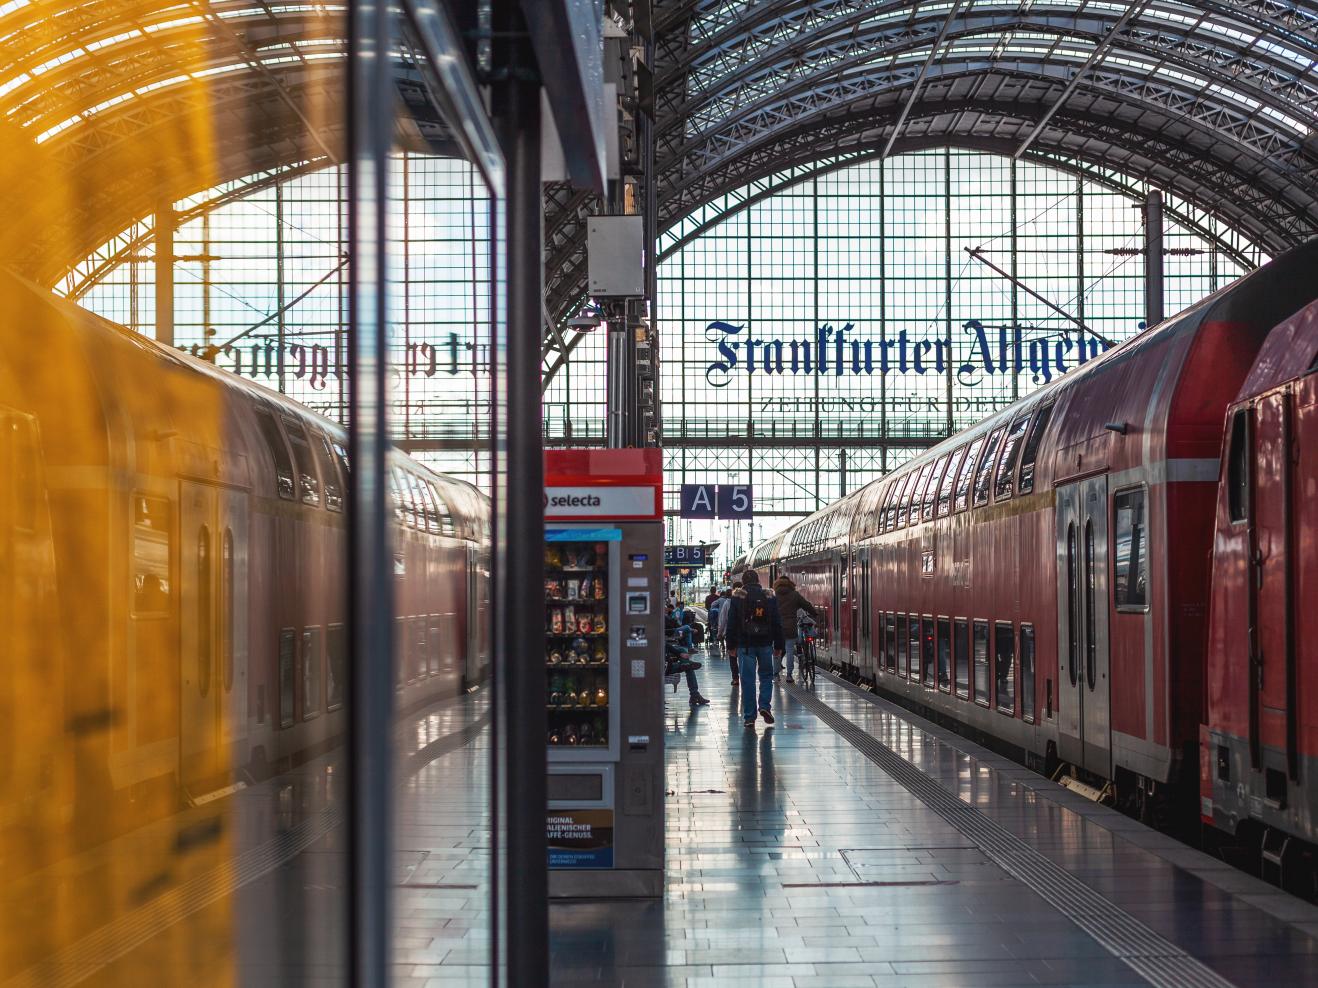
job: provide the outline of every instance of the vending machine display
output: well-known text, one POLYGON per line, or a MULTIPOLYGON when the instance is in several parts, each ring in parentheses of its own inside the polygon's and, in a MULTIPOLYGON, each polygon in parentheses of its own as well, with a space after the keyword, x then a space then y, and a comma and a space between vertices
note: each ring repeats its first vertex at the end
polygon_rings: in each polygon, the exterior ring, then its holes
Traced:
MULTIPOLYGON (((545 653, 547 669, 548 744, 552 747, 608 748, 610 743, 611 649, 610 543, 586 540, 547 542, 545 558, 545 653)), ((571 530, 552 534, 571 538, 571 530)))

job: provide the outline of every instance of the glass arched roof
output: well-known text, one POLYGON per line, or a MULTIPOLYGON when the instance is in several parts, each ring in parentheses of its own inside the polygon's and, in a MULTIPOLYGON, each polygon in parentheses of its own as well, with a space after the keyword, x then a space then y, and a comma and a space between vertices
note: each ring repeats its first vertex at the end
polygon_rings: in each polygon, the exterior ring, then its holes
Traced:
MULTIPOLYGON (((1192 210, 1208 210, 1238 229, 1243 240, 1273 254, 1318 233, 1318 3, 1209 0, 936 0, 654 0, 656 124, 661 232, 752 182, 835 155, 893 153, 941 144, 972 148, 1125 176, 1167 191, 1192 210)), ((550 195, 550 313, 567 312, 585 289, 577 227, 592 207, 583 196, 550 195)))

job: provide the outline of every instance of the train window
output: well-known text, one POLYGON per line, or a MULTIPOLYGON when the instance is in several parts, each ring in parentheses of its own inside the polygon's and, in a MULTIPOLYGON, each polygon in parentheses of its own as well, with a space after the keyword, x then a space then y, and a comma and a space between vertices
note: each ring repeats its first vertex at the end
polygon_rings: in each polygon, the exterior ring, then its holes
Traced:
POLYGON ((133 586, 133 612, 135 617, 167 617, 170 611, 172 586, 170 576, 172 519, 171 504, 167 499, 135 494, 133 498, 134 512, 132 572, 133 586))
POLYGON ((939 518, 948 515, 951 511, 954 487, 968 448, 963 446, 952 454, 938 491, 936 513, 939 518))
POLYGON ((939 617, 937 621, 937 643, 938 685, 941 690, 948 692, 951 688, 952 666, 952 653, 951 624, 949 618, 939 617))
POLYGON ((1078 682, 1079 647, 1078 640, 1080 617, 1079 613, 1077 544, 1075 523, 1069 523, 1067 534, 1067 611, 1068 643, 1068 668, 1070 684, 1074 689, 1078 682))
POLYGON ((921 658, 920 654, 921 644, 920 620, 918 615, 909 615, 907 632, 908 642, 908 676, 912 682, 919 683, 921 679, 921 658))
POLYGON ((921 521, 928 521, 933 519, 941 480, 946 470, 950 454, 943 454, 935 463, 928 482, 923 494, 923 500, 921 514, 921 521))
POLYGON ((327 627, 326 642, 327 661, 326 666, 326 688, 327 710, 334 711, 343 705, 347 681, 347 640, 346 629, 343 624, 332 624, 327 627))
POLYGON ((968 506, 970 489, 978 455, 984 444, 984 437, 982 436, 972 442, 963 461, 957 477, 952 511, 957 512, 963 510, 968 506))
POLYGON ((990 434, 986 442, 984 453, 978 468, 973 489, 973 502, 974 506, 980 506, 988 503, 990 485, 993 467, 996 461, 996 455, 1005 427, 999 427, 990 434))
POLYGON ((1117 492, 1114 497, 1115 545, 1113 595, 1116 609, 1126 611, 1145 611, 1149 605, 1148 580, 1146 502, 1146 490, 1141 487, 1117 492))
POLYGON ((234 680, 234 592, 235 588, 234 563, 234 542, 232 528, 226 527, 223 532, 221 545, 220 622, 220 640, 223 683, 223 688, 226 693, 232 691, 234 680))
POLYGON ((905 500, 905 508, 903 525, 913 525, 918 523, 924 490, 932 469, 933 463, 926 463, 918 471, 905 500))
POLYGON ((455 526, 451 510, 437 486, 432 480, 424 481, 429 487, 436 506, 440 534, 451 535, 455 534, 455 526))
POLYGON ((898 624, 893 616, 889 614, 883 617, 883 662, 889 672, 898 672, 898 624))
POLYGON ((285 628, 280 631, 278 655, 279 669, 279 698, 280 726, 286 729, 294 724, 295 704, 296 648, 297 636, 296 629, 285 628))
POLYGON ((903 614, 896 615, 893 647, 895 671, 897 675, 903 678, 907 677, 907 617, 903 614))
POLYGON ((318 626, 303 629, 302 639, 303 720, 309 720, 319 716, 321 709, 320 682, 322 631, 318 626))
POLYGON ((396 524, 401 525, 405 524, 405 504, 396 470, 387 470, 386 475, 386 482, 393 507, 396 524))
POLYGON ((1035 720, 1035 633, 1032 624, 1021 623, 1019 649, 1021 689, 1021 706, 1023 719, 1032 724, 1035 720))
POLYGON ((926 615, 921 620, 920 625, 921 645, 922 679, 923 684, 931 689, 935 687, 935 631, 932 617, 926 615))
POLYGON ((341 443, 335 441, 330 444, 339 463, 345 485, 349 482, 350 472, 350 465, 347 450, 341 443))
POLYGON ((414 503, 418 506, 418 528, 429 533, 438 534, 438 522, 437 515, 429 487, 418 477, 410 471, 405 471, 405 476, 409 483, 412 490, 414 503))
POLYGON ((955 690, 958 697, 965 699, 969 697, 969 625, 967 619, 959 618, 954 621, 953 647, 955 670, 955 690))
POLYGON ((315 470, 312 451, 304 426, 300 421, 289 416, 283 416, 283 421, 298 472, 300 499, 305 504, 317 506, 320 502, 320 487, 315 470))
POLYGON ((990 705, 989 640, 989 629, 988 622, 984 620, 975 620, 973 624, 973 642, 974 702, 986 707, 990 705))
POLYGON ((280 498, 292 500, 295 492, 292 462, 286 443, 270 410, 263 405, 255 405, 253 409, 260 431, 274 462, 277 494, 280 498))
POLYGON ((396 691, 402 692, 406 679, 406 662, 408 637, 406 619, 402 617, 396 617, 393 645, 395 680, 396 691))
POLYGON ((1085 618, 1084 622, 1086 675, 1089 691, 1094 691, 1096 684, 1096 594, 1095 539, 1093 522, 1090 518, 1085 525, 1083 566, 1084 570, 1084 596, 1085 618))
POLYGON ((912 474, 907 472, 895 482, 893 494, 886 508, 884 526, 885 531, 891 531, 900 528, 902 524, 902 514, 905 492, 911 481, 912 474))
POLYGON ((427 642, 426 638, 427 624, 425 617, 418 617, 411 620, 411 656, 409 681, 419 680, 425 677, 427 660, 427 642))
POLYGON ((204 697, 209 694, 212 677, 213 645, 214 627, 212 611, 212 579, 211 536, 209 526, 203 525, 199 529, 197 543, 197 660, 199 693, 204 697))
POLYGON ((998 500, 1010 498, 1014 492, 1014 481, 1021 440, 1024 436, 1029 420, 1029 414, 1027 411, 1013 422, 1003 441, 994 489, 994 497, 998 500))
POLYGON ((1001 712, 1014 715, 1015 709, 1015 638, 1013 624, 1000 621, 995 623, 994 646, 994 659, 996 678, 996 707, 1001 712))
POLYGON ((33 420, 15 415, 6 425, 12 439, 12 457, 8 469, 12 471, 12 492, 14 508, 13 525, 17 528, 30 532, 36 530, 41 493, 44 489, 37 478, 39 457, 33 420))
POLYGON ((1229 518, 1233 524, 1248 520, 1250 508, 1251 438, 1249 409, 1240 409, 1232 417, 1228 455, 1228 502, 1229 518))
POLYGON ((333 511, 342 511, 342 486, 343 480, 340 476, 337 464, 329 442, 323 435, 316 433, 313 440, 313 445, 320 474, 323 479, 326 509, 333 511))
POLYGON ((1032 493, 1034 486, 1036 460, 1041 441, 1046 430, 1054 407, 1052 401, 1042 405, 1035 416, 1021 453, 1020 462, 1018 490, 1020 494, 1032 493))

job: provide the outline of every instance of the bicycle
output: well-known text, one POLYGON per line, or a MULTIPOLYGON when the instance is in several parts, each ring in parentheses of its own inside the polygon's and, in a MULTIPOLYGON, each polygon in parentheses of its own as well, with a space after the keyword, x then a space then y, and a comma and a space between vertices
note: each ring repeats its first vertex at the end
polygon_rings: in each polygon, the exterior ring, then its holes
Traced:
POLYGON ((816 636, 813 629, 804 629, 800 630, 796 644, 798 655, 798 682, 804 688, 814 689, 815 681, 816 652, 815 645, 816 636))

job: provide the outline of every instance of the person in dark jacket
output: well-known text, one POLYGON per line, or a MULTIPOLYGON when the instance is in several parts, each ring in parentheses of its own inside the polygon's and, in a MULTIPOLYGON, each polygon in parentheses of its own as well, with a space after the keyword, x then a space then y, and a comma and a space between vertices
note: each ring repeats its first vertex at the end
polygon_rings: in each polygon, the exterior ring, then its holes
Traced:
MULTIPOLYGON (((798 611, 802 610, 817 620, 819 615, 815 607, 799 593, 793 581, 784 574, 773 583, 774 592, 783 629, 785 648, 787 682, 794 682, 793 677, 796 638, 798 634, 798 611)), ((782 668, 782 656, 777 659, 775 674, 781 673, 782 668)))
POLYGON ((761 587, 758 572, 748 569, 742 575, 745 597, 732 597, 727 628, 727 640, 730 647, 736 647, 742 682, 742 702, 745 727, 753 727, 756 717, 755 683, 757 671, 759 676, 758 713, 768 725, 775 723, 771 708, 772 696, 773 652, 775 648, 781 651, 784 647, 783 627, 775 598, 761 587))

